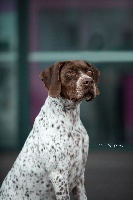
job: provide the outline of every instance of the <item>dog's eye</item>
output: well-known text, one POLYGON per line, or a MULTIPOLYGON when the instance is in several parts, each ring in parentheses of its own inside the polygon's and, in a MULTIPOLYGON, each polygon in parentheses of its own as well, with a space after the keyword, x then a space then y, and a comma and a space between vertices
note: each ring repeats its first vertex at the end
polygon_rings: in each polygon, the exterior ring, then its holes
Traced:
POLYGON ((76 72, 73 70, 68 70, 67 73, 67 75, 76 76, 76 72))
POLYGON ((86 72, 88 76, 92 76, 92 71, 89 70, 86 72))

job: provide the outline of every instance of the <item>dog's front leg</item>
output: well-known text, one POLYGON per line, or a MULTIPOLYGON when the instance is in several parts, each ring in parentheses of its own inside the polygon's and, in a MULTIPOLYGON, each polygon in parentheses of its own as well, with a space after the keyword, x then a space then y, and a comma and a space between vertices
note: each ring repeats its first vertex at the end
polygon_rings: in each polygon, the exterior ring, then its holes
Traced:
POLYGON ((56 197, 57 200, 70 200, 69 192, 68 181, 68 172, 66 171, 62 173, 61 173, 58 171, 52 171, 49 176, 50 179, 53 185, 56 197))
POLYGON ((73 192, 74 200, 87 200, 87 199, 84 183, 84 174, 78 179, 77 184, 73 189, 72 192, 73 192))

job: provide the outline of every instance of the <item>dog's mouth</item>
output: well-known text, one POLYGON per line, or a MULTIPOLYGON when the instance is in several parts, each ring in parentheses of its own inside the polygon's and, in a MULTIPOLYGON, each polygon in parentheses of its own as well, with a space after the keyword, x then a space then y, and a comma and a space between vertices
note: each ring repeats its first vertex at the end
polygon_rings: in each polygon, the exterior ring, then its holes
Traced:
POLYGON ((92 91, 90 91, 84 95, 84 99, 88 102, 88 101, 92 101, 94 98, 94 92, 92 91))
POLYGON ((79 87, 77 90, 77 88, 70 94, 72 95, 68 95, 69 99, 74 102, 77 103, 75 102, 80 102, 84 100, 86 100, 88 103, 88 101, 92 101, 95 97, 96 96, 95 93, 95 86, 93 83, 92 85, 88 85, 90 86, 88 87, 83 86, 85 87, 79 87))
POLYGON ((86 100, 88 103, 88 101, 92 101, 93 100, 95 95, 94 96, 94 91, 87 91, 89 92, 85 92, 83 95, 79 96, 81 97, 73 96, 70 100, 74 102, 79 102, 83 100, 86 100))

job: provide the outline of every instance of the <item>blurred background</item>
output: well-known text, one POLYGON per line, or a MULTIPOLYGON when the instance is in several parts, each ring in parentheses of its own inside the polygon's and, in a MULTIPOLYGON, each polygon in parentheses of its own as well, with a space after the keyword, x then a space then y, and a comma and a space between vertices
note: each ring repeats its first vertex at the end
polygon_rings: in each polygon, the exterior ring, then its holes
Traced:
POLYGON ((0 0, 0 184, 16 158, 26 139, 33 125, 35 117, 36 117, 48 94, 38 76, 42 70, 57 61, 72 60, 72 59, 85 60, 91 63, 100 70, 101 74, 99 83, 100 95, 93 101, 89 103, 83 102, 81 106, 81 118, 90 136, 90 152, 87 165, 86 175, 87 194, 90 200, 105 199, 128 200, 133 199, 133 100, 133 0, 117 0, 113 1, 107 0, 33 0, 0 0))

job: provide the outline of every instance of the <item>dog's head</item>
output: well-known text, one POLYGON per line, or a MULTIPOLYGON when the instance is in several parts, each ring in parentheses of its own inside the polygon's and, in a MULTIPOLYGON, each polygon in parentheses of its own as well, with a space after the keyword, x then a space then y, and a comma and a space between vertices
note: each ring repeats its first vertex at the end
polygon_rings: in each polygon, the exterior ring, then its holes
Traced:
POLYGON ((99 90, 97 86, 100 74, 99 70, 89 63, 83 61, 77 60, 76 61, 72 61, 58 62, 41 72, 41 74, 39 75, 45 86, 48 91, 49 96, 55 98, 59 96, 70 100, 74 102, 80 101, 84 99, 88 101, 90 101, 95 98, 99 94, 99 90))

